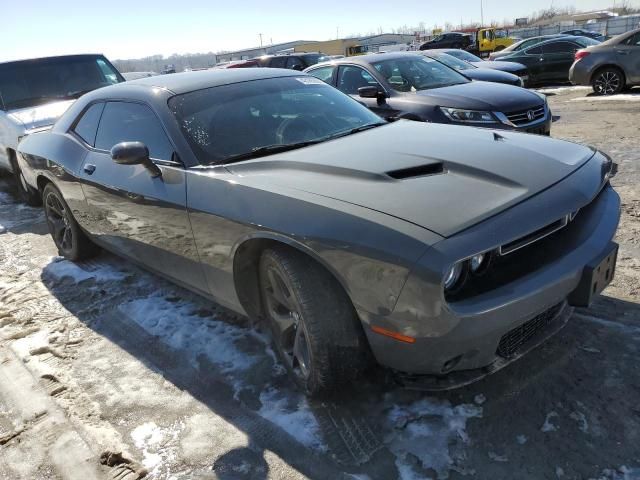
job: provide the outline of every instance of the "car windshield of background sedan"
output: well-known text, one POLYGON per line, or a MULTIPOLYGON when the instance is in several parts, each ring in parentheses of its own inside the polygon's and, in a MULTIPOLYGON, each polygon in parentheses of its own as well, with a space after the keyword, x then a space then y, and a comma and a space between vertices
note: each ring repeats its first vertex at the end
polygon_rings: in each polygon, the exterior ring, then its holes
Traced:
POLYGON ((394 90, 401 92, 409 92, 461 84, 470 82, 469 80, 451 68, 437 61, 430 58, 397 58, 399 59, 388 60, 372 63, 374 67, 386 80, 394 90))
POLYGON ((434 55, 435 59, 449 67, 459 71, 469 70, 479 68, 464 61, 445 53, 438 53, 434 55))
POLYGON ((170 107, 200 163, 208 165, 238 161, 310 145, 384 124, 378 116, 348 96, 313 77, 302 76, 257 80, 209 88, 175 96, 168 102, 170 107))
POLYGON ((100 57, 66 58, 62 57, 25 62, 0 64, 0 96, 5 109, 7 110, 31 107, 57 100, 74 99, 89 91, 120 82, 121 78, 118 73, 110 64, 100 57))
POLYGON ((459 59, 468 62, 480 62, 484 61, 480 58, 464 50, 458 49, 454 49, 450 50, 447 50, 446 53, 459 59))

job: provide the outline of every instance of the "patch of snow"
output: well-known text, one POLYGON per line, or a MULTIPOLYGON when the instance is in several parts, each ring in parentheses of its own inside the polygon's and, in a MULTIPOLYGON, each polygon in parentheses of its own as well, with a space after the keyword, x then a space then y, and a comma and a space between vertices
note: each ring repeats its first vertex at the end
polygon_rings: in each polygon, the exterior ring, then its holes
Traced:
POLYGON ((388 422, 392 427, 399 424, 401 419, 408 419, 405 426, 401 429, 395 428, 384 441, 397 458, 396 462, 400 472, 405 474, 400 478, 407 480, 415 478, 413 468, 406 458, 410 454, 418 459, 422 467, 426 469, 430 468, 437 472, 438 478, 446 478, 454 462, 449 453, 449 445, 459 441, 467 444, 466 423, 469 418, 477 418, 482 416, 482 408, 472 404, 464 404, 453 406, 447 401, 431 398, 426 398, 407 405, 393 405, 387 417, 388 422))
POLYGON ((273 388, 266 388, 260 395, 260 399, 262 406, 258 413, 264 418, 279 426, 305 446, 324 451, 328 448, 320 439, 321 437, 319 424, 310 409, 306 399, 303 395, 299 394, 292 396, 273 388))
POLYGON ((596 96, 589 96, 573 98, 569 101, 575 102, 576 101, 611 101, 615 102, 624 101, 640 101, 640 94, 616 94, 618 95, 596 96))
POLYGON ((591 86, 560 86, 558 87, 545 87, 536 89, 534 90, 540 93, 547 94, 552 93, 550 94, 566 93, 570 92, 588 90, 592 90, 591 86))
POLYGON ((602 475, 596 480, 637 480, 640 476, 640 467, 628 467, 623 465, 616 470, 610 469, 604 469, 602 475))
POLYGON ((556 467, 555 471, 556 475, 557 478, 561 478, 564 477, 564 470, 560 467, 556 467))
POLYGON ((545 421, 541 428, 541 431, 544 432, 556 431, 559 430, 557 426, 551 423, 551 419, 554 418, 559 417, 558 413, 554 411, 553 411, 549 413, 548 413, 545 419, 545 421))
POLYGON ((490 451, 489 453, 488 451, 488 455, 491 460, 498 462, 508 462, 508 457, 504 455, 500 455, 490 451))
POLYGON ((247 330, 213 318, 203 318, 194 312, 194 305, 187 301, 171 302, 165 299, 161 293, 121 305, 119 309, 149 333, 158 337, 165 343, 175 349, 188 352, 192 363, 196 369, 199 365, 198 358, 203 355, 218 366, 223 374, 227 374, 236 388, 240 386, 240 379, 231 374, 248 370, 254 365, 257 359, 236 347, 236 342, 247 335, 247 330))
POLYGON ((575 412, 571 412, 570 417, 571 418, 577 422, 578 422, 578 426, 581 431, 585 433, 589 432, 588 431, 588 422, 585 415, 581 412, 573 411, 575 412))
POLYGON ((119 271, 110 266, 106 265, 101 266, 91 271, 85 270, 73 262, 66 260, 62 257, 53 257, 50 263, 43 268, 43 272, 56 278, 63 279, 61 278, 70 277, 77 283, 90 279, 94 279, 99 282, 114 281, 119 281, 126 278, 126 274, 119 271))
POLYGON ((130 435, 136 447, 141 450, 143 455, 142 464, 149 472, 151 478, 158 476, 167 477, 166 472, 161 471, 163 466, 174 461, 177 454, 177 448, 175 444, 184 426, 184 423, 179 422, 167 428, 161 428, 153 422, 148 422, 139 426, 132 431, 130 435))
POLYGON ((527 442, 527 438, 526 436, 521 434, 516 437, 516 440, 518 444, 523 445, 527 442))
POLYGON ((486 398, 485 395, 481 394, 479 394, 474 397, 474 401, 477 405, 481 405, 485 403, 486 402, 486 398))

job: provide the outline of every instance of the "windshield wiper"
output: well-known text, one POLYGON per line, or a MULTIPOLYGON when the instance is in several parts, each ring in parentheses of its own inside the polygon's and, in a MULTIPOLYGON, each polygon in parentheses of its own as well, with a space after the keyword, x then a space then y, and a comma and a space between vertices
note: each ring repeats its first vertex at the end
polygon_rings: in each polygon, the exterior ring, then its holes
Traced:
POLYGON ((272 154, 284 152, 300 148, 322 142, 325 139, 320 139, 316 140, 306 141, 288 144, 276 144, 253 148, 250 152, 243 153, 229 156, 222 161, 223 164, 260 157, 272 154))
POLYGON ((380 126, 388 124, 386 122, 376 122, 378 123, 368 124, 345 131, 332 135, 326 138, 325 140, 338 138, 346 136, 367 130, 380 126))

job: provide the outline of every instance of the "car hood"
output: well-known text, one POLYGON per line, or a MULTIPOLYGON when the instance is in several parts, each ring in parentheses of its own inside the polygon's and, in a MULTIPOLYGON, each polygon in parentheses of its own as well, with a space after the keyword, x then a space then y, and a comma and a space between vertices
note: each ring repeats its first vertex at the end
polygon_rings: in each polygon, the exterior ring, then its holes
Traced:
POLYGON ((514 72, 524 70, 528 67, 520 63, 507 61, 482 61, 480 62, 473 62, 473 65, 479 68, 498 70, 508 72, 514 72))
POLYGON ((479 68, 475 68, 462 71, 460 73, 474 80, 505 83, 519 85, 519 77, 510 73, 493 69, 479 68))
POLYGON ((22 124, 26 130, 29 130, 53 125, 56 121, 76 100, 65 100, 37 106, 13 110, 8 113, 13 120, 22 124))
POLYGON ((511 85, 480 81, 433 89, 421 90, 415 93, 416 96, 433 105, 482 110, 506 112, 519 111, 541 106, 544 101, 539 95, 531 91, 511 85))
POLYGON ((543 191, 572 173, 594 155, 594 151, 587 147, 542 136, 503 131, 439 124, 430 124, 402 120, 391 124, 301 149, 227 166, 229 171, 239 177, 237 181, 258 188, 284 192, 298 190, 360 206, 402 219, 446 237, 453 235, 543 191))

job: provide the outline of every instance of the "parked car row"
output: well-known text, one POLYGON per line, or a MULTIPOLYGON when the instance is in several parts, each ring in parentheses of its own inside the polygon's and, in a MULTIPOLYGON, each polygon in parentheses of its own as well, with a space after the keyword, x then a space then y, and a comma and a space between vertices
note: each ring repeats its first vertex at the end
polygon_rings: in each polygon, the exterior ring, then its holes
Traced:
POLYGON ((513 129, 530 133, 550 135, 552 117, 544 95, 515 86, 486 82, 474 82, 454 69, 435 59, 417 53, 398 52, 345 58, 313 66, 305 71, 365 104, 371 110, 387 120, 395 120, 400 118, 437 123, 446 123, 502 129, 513 129))
MULTIPOLYGON (((16 160, 27 186, 42 197, 47 225, 60 254, 73 261, 92 257, 102 247, 271 328, 276 353, 298 387, 309 396, 328 394, 355 380, 373 363, 380 364, 411 388, 448 389, 470 383, 513 362, 565 326, 574 306, 587 307, 614 277, 617 246, 613 241, 620 214, 620 199, 608 181, 614 171, 611 159, 591 148, 538 135, 525 135, 504 129, 528 131, 528 112, 541 112, 534 125, 546 132, 551 119, 543 97, 524 89, 497 83, 473 82, 437 60, 417 54, 394 53, 342 59, 308 68, 311 74, 281 69, 222 69, 149 77, 93 90, 74 102, 49 131, 28 135, 18 144, 16 160), (383 121, 374 111, 385 117, 407 117, 435 122, 383 121)), ((98 77, 112 71, 105 61, 98 77)))

